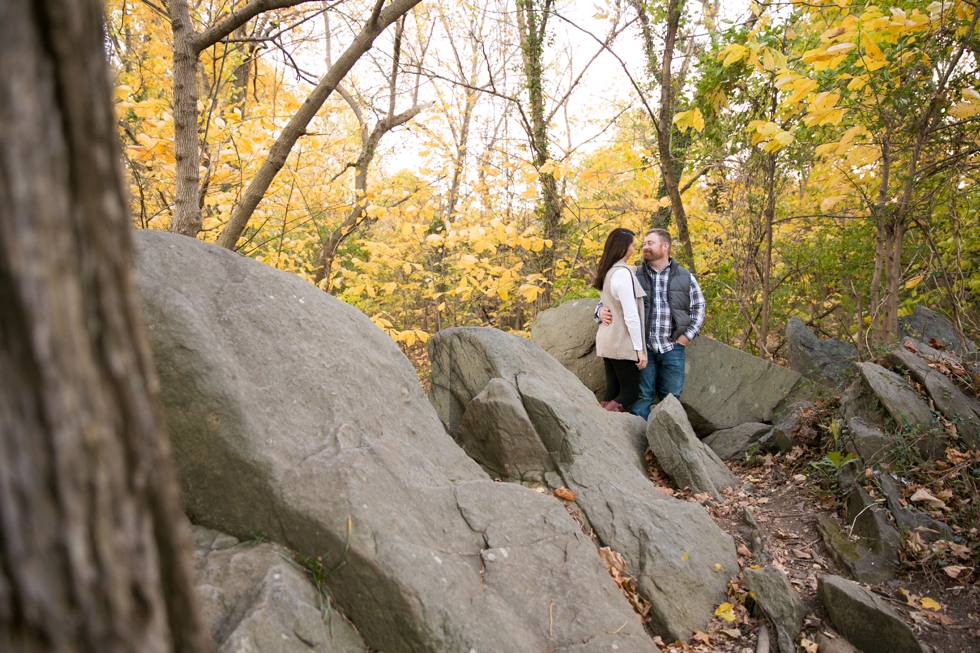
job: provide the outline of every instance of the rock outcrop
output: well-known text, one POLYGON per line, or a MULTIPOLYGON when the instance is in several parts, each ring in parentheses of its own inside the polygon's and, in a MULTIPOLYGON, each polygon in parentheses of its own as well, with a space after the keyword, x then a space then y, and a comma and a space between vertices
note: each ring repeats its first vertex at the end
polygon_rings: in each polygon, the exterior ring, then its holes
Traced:
MULTIPOLYGON (((701 506, 676 500, 659 492, 648 479, 643 458, 645 422, 632 415, 607 413, 597 404, 590 390, 539 347, 514 335, 487 328, 458 328, 441 331, 428 342, 432 366, 430 399, 451 434, 470 422, 468 410, 494 380, 510 385, 521 400, 528 422, 521 428, 534 431, 536 440, 543 444, 564 485, 575 493, 574 503, 602 543, 625 557, 628 573, 636 577, 639 593, 651 602, 652 627, 666 638, 688 638, 693 628, 702 628, 712 617, 715 605, 725 600, 727 581, 738 570, 733 540, 717 527, 701 506)), ((491 435, 496 429, 487 424, 483 431, 491 435)))
POLYGON ((944 317, 938 313, 922 306, 918 306, 911 315, 898 317, 899 327, 903 334, 927 344, 934 339, 944 348, 961 356, 965 354, 978 351, 977 345, 971 341, 962 339, 954 326, 944 317))
POLYGON ((595 342, 598 325, 594 319, 595 309, 598 303, 598 299, 581 299, 566 302, 554 308, 539 313, 531 329, 531 341, 542 348, 578 377, 581 382, 598 397, 603 394, 605 387, 605 374, 602 359, 596 355, 595 342))
POLYGON ((847 383, 855 374, 854 363, 858 362, 858 352, 854 345, 834 339, 820 341, 806 326, 800 318, 794 317, 788 321, 786 328, 787 348, 791 369, 812 380, 837 386, 847 383))
POLYGON ((686 348, 686 375, 684 388, 680 397, 694 430, 701 436, 749 422, 770 422, 775 410, 801 379, 798 373, 733 348, 703 335, 693 341, 686 348))
POLYGON ((593 545, 557 500, 513 484, 496 483, 452 441, 420 387, 415 371, 393 341, 356 310, 302 280, 226 250, 181 236, 144 231, 137 233, 139 279, 173 452, 187 508, 200 524, 247 540, 259 533, 306 556, 322 556, 327 569, 344 562, 327 580, 332 597, 356 625, 368 646, 386 653, 564 649, 570 651, 652 651, 656 650, 602 564, 593 545))
POLYGON ((673 395, 669 395, 653 408, 647 423, 646 436, 652 453, 665 472, 679 488, 689 487, 695 493, 707 492, 720 501, 719 489, 739 484, 739 480, 724 464, 713 450, 697 438, 679 401, 673 395))
POLYGON ((935 408, 956 426, 957 432, 970 447, 980 446, 980 401, 968 396, 961 390, 944 374, 932 368, 927 361, 911 351, 908 346, 918 351, 919 343, 910 340, 889 348, 886 361, 894 367, 906 370, 913 379, 924 387, 932 400, 935 408))
POLYGON ((237 538, 198 526, 191 526, 195 549, 193 558, 202 613, 215 653, 236 653, 250 651, 269 653, 361 653, 367 648, 360 635, 341 615, 332 610, 326 596, 317 590, 307 572, 297 566, 289 552, 273 543, 241 544, 237 538))

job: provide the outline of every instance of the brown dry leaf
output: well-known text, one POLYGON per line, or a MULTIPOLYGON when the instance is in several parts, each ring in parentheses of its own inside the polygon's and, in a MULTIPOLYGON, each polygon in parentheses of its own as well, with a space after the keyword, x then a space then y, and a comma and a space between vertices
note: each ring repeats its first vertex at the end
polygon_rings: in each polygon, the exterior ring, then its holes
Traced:
POLYGON ((929 620, 935 623, 939 623, 944 626, 948 626, 952 625, 953 621, 947 616, 943 614, 939 613, 926 613, 929 620))
POLYGON ((699 630, 694 630, 691 639, 702 643, 708 646, 712 644, 711 637, 707 634, 699 630))
POLYGON ((945 346, 938 340, 935 337, 931 337, 928 343, 930 347, 939 351, 945 351, 945 346))
POLYGON ((974 569, 973 567, 967 567, 956 565, 950 565, 942 569, 949 576, 954 579, 965 578, 971 575, 974 569))
POLYGON ((951 542, 949 546, 952 553, 956 556, 963 559, 969 559, 972 554, 972 550, 967 546, 951 542))
POLYGON ((915 354, 919 353, 916 347, 910 342, 906 341, 904 344, 905 348, 909 350, 911 352, 915 354))
POLYGON ((740 639, 742 636, 742 632, 737 629, 722 629, 718 631, 733 639, 740 639))
POLYGON ((750 558, 754 557, 752 552, 743 544, 739 544, 737 547, 737 553, 741 556, 750 558))
POLYGON ((938 499, 943 502, 948 502, 952 498, 953 494, 952 490, 948 489, 943 489, 934 493, 934 496, 938 499))
POLYGON ((941 509, 946 508, 946 504, 944 502, 933 495, 927 490, 923 488, 919 488, 910 498, 911 501, 916 502, 925 502, 930 507, 936 509, 941 509))
POLYGON ((917 596, 909 592, 905 588, 900 588, 895 592, 899 596, 909 605, 915 606, 918 599, 917 596))
POLYGON ((811 554, 807 552, 800 549, 790 549, 795 558, 800 559, 810 559, 812 558, 811 554))
POLYGON ((610 574, 615 578, 621 575, 625 570, 625 560, 621 554, 612 550, 608 547, 600 547, 599 554, 610 574))
POLYGON ((971 454, 961 452, 951 447, 948 447, 945 452, 946 457, 954 466, 971 460, 972 458, 971 454))
POLYGON ((554 495, 559 498, 570 501, 575 501, 575 493, 571 490, 563 486, 564 487, 560 487, 554 491, 554 495))
POLYGON ((913 621, 920 625, 925 623, 929 621, 928 616, 922 612, 914 611, 910 611, 909 616, 913 621))
POLYGON ((800 644, 807 653, 818 653, 819 648, 817 643, 810 640, 805 637, 803 637, 800 642, 800 644))

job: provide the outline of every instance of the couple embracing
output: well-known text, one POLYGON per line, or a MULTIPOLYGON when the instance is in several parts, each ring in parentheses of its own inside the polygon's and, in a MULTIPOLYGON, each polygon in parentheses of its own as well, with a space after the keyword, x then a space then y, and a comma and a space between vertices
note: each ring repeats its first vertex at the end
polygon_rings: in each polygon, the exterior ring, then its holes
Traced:
POLYGON ((608 235, 593 284, 600 292, 601 299, 594 317, 600 324, 596 339, 596 352, 604 361, 606 384, 603 406, 611 412, 631 412, 647 420, 653 403, 671 393, 679 397, 684 383, 685 365, 685 347, 698 333, 705 319, 705 302, 703 294, 694 276, 670 257, 671 236, 665 229, 652 229, 645 234, 642 243, 642 263, 635 271, 628 263, 636 248, 635 234, 628 229, 616 228, 608 235))

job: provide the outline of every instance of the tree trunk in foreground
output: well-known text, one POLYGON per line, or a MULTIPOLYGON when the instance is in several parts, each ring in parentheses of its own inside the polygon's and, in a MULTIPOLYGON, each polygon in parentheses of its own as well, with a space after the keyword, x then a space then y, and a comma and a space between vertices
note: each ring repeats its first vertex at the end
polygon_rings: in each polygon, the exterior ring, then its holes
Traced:
POLYGON ((190 562, 190 546, 156 395, 156 382, 134 283, 131 226, 124 191, 102 36, 101 0, 0 0, 0 237, 0 644, 0 651, 134 652, 206 651, 206 639, 197 612, 190 562))

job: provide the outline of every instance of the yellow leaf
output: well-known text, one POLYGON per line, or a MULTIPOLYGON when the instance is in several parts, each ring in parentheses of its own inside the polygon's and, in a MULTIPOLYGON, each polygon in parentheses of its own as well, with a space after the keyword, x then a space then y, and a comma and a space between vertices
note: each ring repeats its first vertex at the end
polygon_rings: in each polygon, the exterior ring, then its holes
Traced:
POLYGON ((723 67, 727 67, 742 59, 748 51, 745 47, 738 44, 730 44, 720 52, 719 51, 718 59, 724 59, 723 63, 723 67))
POLYGON ((689 554, 690 553, 686 552, 682 555, 682 561, 687 561, 689 558, 689 554))
POLYGON ((924 275, 920 274, 912 278, 905 282, 904 286, 907 290, 915 287, 921 283, 924 279, 924 275))
POLYGON ((734 622, 736 617, 735 617, 732 604, 726 602, 718 606, 714 613, 714 615, 728 622, 734 622))
POLYGON ((766 70, 773 70, 776 66, 775 60, 771 50, 767 48, 763 54, 763 65, 766 70))
POLYGON ((928 597, 923 597, 920 601, 921 606, 925 609, 937 611, 942 609, 942 605, 932 599, 928 597))
POLYGON ((672 121, 683 134, 690 127, 695 129, 699 133, 703 130, 705 122, 699 109, 696 108, 689 111, 676 113, 672 121))
POLYGON ((723 568, 721 564, 717 563, 715 565, 715 569, 719 571, 721 571, 723 568))

